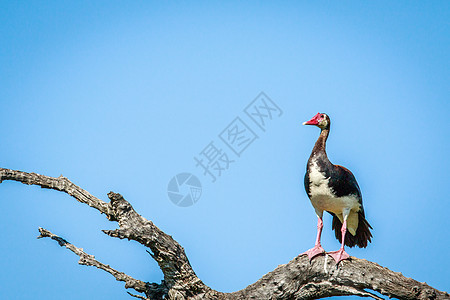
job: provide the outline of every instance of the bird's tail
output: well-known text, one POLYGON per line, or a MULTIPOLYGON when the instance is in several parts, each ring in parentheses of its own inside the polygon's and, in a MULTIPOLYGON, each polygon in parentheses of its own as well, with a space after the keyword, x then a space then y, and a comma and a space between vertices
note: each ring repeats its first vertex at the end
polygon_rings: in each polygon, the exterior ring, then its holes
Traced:
MULTIPOLYGON (((347 229, 345 236, 345 245, 349 247, 353 247, 356 245, 361 248, 365 248, 371 240, 372 235, 370 231, 372 228, 371 226, 365 218, 364 211, 362 210, 358 212, 358 226, 354 237, 347 229)), ((342 235, 341 231, 342 223, 336 215, 332 214, 333 215, 332 228, 335 232, 335 235, 339 242, 342 242, 342 235)))

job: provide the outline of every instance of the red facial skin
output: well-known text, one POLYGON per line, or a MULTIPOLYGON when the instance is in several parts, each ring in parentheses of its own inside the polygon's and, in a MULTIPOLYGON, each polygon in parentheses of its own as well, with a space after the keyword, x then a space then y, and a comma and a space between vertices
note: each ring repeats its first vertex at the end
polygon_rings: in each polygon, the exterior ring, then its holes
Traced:
POLYGON ((320 120, 322 119, 321 113, 317 113, 312 119, 308 121, 303 123, 305 125, 318 125, 320 120))

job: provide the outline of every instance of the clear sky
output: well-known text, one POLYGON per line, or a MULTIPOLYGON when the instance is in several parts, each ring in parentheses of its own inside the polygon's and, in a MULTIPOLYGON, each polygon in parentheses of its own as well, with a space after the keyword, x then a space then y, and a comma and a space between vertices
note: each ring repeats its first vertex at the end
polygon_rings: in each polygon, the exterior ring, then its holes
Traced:
MULTIPOLYGON (((449 106, 450 1, 323 2, 215 2, 65 1, 0 1, 0 166, 53 176, 64 175, 102 200, 110 190, 123 194, 138 212, 175 238, 185 249, 192 265, 201 280, 213 288, 225 292, 240 290, 314 245, 317 218, 302 186, 306 163, 320 130, 300 125, 319 111, 330 114, 332 126, 327 148, 331 162, 345 166, 354 172, 362 191, 367 219, 373 227, 373 242, 365 249, 348 249, 349 254, 372 261, 443 290, 450 291, 449 195, 449 106), (173 177, 182 172, 194 175, 202 185, 202 194, 196 203, 187 207, 176 206, 168 197, 167 186, 173 177), (211 143, 232 161, 214 182, 194 160, 203 157, 211 143), (261 129, 244 111, 262 91, 279 107, 261 129), (236 155, 221 137, 221 133, 244 123, 250 136, 240 139, 236 155)), ((117 226, 92 209, 59 192, 32 187, 13 182, 0 183, 0 198, 2 237, 0 243, 0 299, 102 299, 130 299, 122 285, 104 271, 77 265, 78 257, 49 240, 36 240, 39 225, 67 239, 104 263, 144 281, 159 282, 163 275, 141 245, 108 237, 100 231, 117 226)), ((332 232, 330 215, 324 217, 323 247, 329 252, 340 247, 332 232)))

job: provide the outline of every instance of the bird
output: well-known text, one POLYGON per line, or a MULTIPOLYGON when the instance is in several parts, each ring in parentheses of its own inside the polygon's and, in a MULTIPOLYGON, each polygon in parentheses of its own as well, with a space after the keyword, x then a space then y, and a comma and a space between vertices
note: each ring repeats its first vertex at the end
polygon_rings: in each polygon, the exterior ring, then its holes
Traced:
POLYGON ((355 177, 351 171, 342 166, 332 164, 329 160, 326 151, 326 143, 330 130, 331 121, 329 116, 324 113, 318 113, 308 121, 304 122, 303 125, 311 125, 319 127, 321 131, 307 163, 306 173, 304 179, 305 190, 308 196, 318 218, 317 231, 315 246, 302 254, 307 254, 310 261, 316 256, 325 253, 333 257, 337 265, 341 261, 349 258, 349 255, 345 252, 344 246, 365 248, 371 240, 372 236, 370 229, 373 229, 366 219, 362 202, 362 197, 360 189, 355 177), (323 214, 324 210, 332 215, 332 228, 335 232, 335 236, 341 244, 340 250, 326 253, 321 244, 321 236, 323 225, 323 214))

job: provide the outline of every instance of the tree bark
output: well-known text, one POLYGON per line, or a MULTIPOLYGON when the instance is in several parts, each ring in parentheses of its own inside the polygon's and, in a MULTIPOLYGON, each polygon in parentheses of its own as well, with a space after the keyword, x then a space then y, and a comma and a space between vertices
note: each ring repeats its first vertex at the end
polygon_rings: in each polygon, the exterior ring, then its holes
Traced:
POLYGON ((80 257, 79 264, 94 266, 111 274, 119 281, 125 282, 125 288, 134 290, 145 295, 129 295, 141 299, 270 299, 315 299, 332 296, 355 295, 377 299, 383 299, 372 292, 375 291, 383 295, 400 299, 450 299, 450 295, 410 278, 406 278, 400 273, 394 272, 373 262, 353 257, 336 265, 333 259, 326 255, 316 257, 310 262, 306 255, 299 255, 288 263, 280 266, 254 283, 239 291, 231 293, 222 293, 207 286, 197 277, 181 245, 170 236, 162 231, 150 221, 139 215, 121 195, 113 192, 108 193, 109 202, 102 201, 76 185, 63 176, 56 178, 32 173, 0 168, 0 183, 6 180, 11 180, 65 192, 80 202, 86 204, 104 214, 111 221, 118 221, 119 228, 115 230, 104 230, 103 232, 112 237, 137 241, 149 249, 152 257, 156 260, 164 275, 164 280, 160 283, 143 282, 98 261, 92 256, 58 236, 43 228, 39 228, 40 238, 49 237, 73 252, 80 257))

